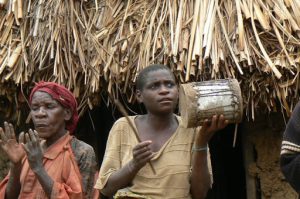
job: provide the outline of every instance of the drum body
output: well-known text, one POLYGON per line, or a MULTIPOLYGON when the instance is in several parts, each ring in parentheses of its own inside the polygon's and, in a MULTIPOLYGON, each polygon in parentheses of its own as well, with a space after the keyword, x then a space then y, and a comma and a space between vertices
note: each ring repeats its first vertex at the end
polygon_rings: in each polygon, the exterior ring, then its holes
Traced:
POLYGON ((236 79, 221 79, 219 80, 215 80, 199 82, 193 82, 185 84, 180 84, 179 95, 179 108, 183 123, 188 128, 202 125, 205 119, 210 120, 213 115, 219 115, 223 114, 226 119, 231 123, 238 123, 242 120, 243 112, 243 106, 240 86, 236 79))

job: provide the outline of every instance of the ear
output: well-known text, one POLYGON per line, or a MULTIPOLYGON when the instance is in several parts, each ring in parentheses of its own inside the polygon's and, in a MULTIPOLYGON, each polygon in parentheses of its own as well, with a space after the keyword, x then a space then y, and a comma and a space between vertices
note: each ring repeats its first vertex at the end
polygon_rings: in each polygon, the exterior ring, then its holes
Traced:
POLYGON ((138 102, 141 103, 143 102, 142 97, 141 91, 140 90, 136 90, 136 97, 138 102))
POLYGON ((64 110, 64 115, 65 113, 64 119, 65 121, 69 121, 72 117, 72 111, 70 109, 66 108, 64 110))

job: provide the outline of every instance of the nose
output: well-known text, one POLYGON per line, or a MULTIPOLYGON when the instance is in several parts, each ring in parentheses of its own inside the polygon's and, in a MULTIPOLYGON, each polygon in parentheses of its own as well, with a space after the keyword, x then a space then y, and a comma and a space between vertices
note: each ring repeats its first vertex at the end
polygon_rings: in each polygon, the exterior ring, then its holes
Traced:
POLYGON ((171 92, 170 91, 168 87, 164 85, 162 85, 159 90, 159 93, 164 94, 171 92))
POLYGON ((42 117, 46 115, 46 112, 44 108, 42 107, 41 106, 38 110, 34 111, 34 115, 37 117, 42 117))

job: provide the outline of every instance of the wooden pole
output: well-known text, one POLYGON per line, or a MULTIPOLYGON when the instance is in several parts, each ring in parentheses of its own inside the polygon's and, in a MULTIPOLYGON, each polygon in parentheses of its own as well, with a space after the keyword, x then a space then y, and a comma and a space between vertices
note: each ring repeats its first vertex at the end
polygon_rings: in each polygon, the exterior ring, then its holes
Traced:
MULTIPOLYGON (((141 140, 136 129, 133 124, 131 120, 130 120, 126 110, 125 109, 121 103, 117 100, 115 100, 115 104, 116 104, 119 110, 126 119, 128 122, 134 133, 137 138, 138 142, 141 142, 141 140)), ((149 162, 150 167, 152 171, 156 176, 156 172, 151 162, 149 160, 149 162)))
POLYGON ((245 173, 246 181, 247 199, 257 199, 256 190, 256 182, 255 177, 254 177, 250 175, 248 170, 249 166, 255 162, 254 153, 254 147, 252 143, 250 142, 249 137, 249 130, 247 130, 242 133, 242 139, 243 151, 244 161, 245 173))

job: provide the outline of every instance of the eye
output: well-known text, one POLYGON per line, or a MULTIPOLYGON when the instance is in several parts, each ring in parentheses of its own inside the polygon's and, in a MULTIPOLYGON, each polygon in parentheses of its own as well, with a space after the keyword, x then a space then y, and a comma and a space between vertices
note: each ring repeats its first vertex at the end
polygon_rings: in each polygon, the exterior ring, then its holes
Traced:
POLYGON ((169 84, 168 82, 166 86, 169 88, 171 88, 175 86, 176 85, 172 82, 169 82, 169 84))
POLYGON ((167 82, 166 81, 165 86, 168 88, 173 88, 175 85, 175 83, 171 81, 167 82))
POLYGON ((154 83, 150 85, 149 88, 153 90, 157 89, 159 87, 159 83, 154 83))
POLYGON ((38 106, 32 106, 30 107, 32 111, 34 111, 38 110, 38 106))
POLYGON ((154 85, 150 85, 152 86, 149 88, 154 89, 158 86, 154 85))
POLYGON ((48 104, 45 106, 49 109, 51 109, 55 108, 55 104, 48 104))

